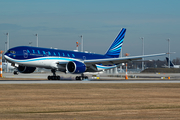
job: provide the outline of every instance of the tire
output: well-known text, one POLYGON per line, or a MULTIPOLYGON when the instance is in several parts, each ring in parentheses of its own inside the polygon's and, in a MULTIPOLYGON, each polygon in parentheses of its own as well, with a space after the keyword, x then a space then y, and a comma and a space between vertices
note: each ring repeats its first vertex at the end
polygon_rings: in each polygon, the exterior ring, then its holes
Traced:
POLYGON ((60 80, 60 76, 57 76, 57 80, 60 80))
POLYGON ((83 77, 79 76, 79 79, 80 81, 83 80, 83 77))
POLYGON ((48 80, 51 80, 51 76, 48 76, 48 80))
POLYGON ((76 80, 79 80, 79 76, 76 76, 76 80))
POLYGON ((13 71, 14 75, 18 75, 18 71, 14 71, 14 73, 13 71))

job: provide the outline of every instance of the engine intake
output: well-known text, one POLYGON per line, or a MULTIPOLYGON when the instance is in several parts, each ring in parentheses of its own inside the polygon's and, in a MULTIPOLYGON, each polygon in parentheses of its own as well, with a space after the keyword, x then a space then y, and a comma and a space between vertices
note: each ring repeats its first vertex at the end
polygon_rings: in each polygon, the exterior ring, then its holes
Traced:
POLYGON ((72 61, 68 62, 68 63, 66 67, 67 71, 73 74, 76 73, 74 74, 78 73, 82 73, 86 71, 86 65, 84 63, 77 61, 72 61))
POLYGON ((36 69, 36 67, 30 67, 24 66, 20 66, 16 68, 18 69, 17 70, 21 73, 33 73, 36 69))

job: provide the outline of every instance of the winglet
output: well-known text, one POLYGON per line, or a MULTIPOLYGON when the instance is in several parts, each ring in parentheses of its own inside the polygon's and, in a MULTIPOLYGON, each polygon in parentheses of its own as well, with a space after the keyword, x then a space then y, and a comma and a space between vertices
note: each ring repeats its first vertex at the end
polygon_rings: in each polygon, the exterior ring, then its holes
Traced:
POLYGON ((106 53, 105 56, 109 56, 113 58, 118 58, 122 47, 123 42, 125 35, 126 30, 127 29, 123 28, 122 29, 114 41, 111 46, 106 53))

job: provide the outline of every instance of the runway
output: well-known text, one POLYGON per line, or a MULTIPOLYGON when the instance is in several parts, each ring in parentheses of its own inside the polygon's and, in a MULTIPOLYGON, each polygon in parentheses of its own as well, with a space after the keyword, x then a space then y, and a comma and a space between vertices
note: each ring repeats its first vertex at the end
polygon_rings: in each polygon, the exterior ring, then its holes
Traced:
POLYGON ((100 79, 92 79, 92 77, 89 77, 89 80, 77 81, 73 78, 75 78, 75 75, 66 74, 62 75, 63 80, 46 80, 46 78, 49 73, 43 74, 45 73, 41 73, 25 74, 14 75, 11 73, 4 73, 4 79, 0 79, 0 84, 81 84, 79 83, 85 84, 94 83, 92 84, 101 83, 138 83, 180 83, 179 74, 158 74, 135 74, 141 78, 130 78, 127 80, 126 80, 122 77, 100 77, 100 79), (167 77, 167 76, 171 76, 172 79, 168 80, 167 77), (163 75, 165 79, 161 79, 162 77, 163 75), (154 78, 151 77, 153 76, 154 78), (150 77, 147 77, 148 76, 150 77))
POLYGON ((86 80, 82 81, 68 80, 53 81, 45 80, 0 80, 0 84, 91 84, 89 83, 93 84, 104 83, 104 84, 111 83, 180 83, 180 80, 141 80, 135 79, 137 80, 98 80, 100 81, 94 80, 86 80))

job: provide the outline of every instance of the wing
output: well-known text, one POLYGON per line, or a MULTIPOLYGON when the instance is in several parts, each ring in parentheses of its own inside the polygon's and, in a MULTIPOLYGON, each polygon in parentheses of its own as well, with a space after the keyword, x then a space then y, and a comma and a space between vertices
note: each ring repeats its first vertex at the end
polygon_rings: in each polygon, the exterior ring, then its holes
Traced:
POLYGON ((148 57, 162 56, 168 54, 166 53, 162 53, 158 54, 152 54, 148 55, 134 56, 129 57, 115 58, 100 59, 86 60, 83 62, 88 65, 92 64, 96 64, 109 65, 117 65, 118 64, 127 62, 137 60, 148 57))

